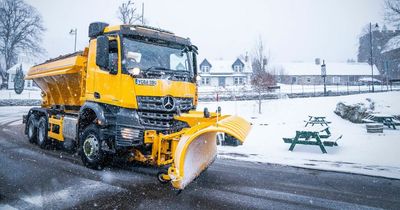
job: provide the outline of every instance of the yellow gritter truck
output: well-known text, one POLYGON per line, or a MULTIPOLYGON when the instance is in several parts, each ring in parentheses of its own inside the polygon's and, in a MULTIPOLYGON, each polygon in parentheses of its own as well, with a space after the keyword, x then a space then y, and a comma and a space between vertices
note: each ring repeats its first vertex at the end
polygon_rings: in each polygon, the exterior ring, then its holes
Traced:
POLYGON ((38 144, 41 148, 45 148, 53 141, 58 141, 69 147, 76 148, 85 166, 95 169, 101 169, 110 158, 117 157, 160 167, 160 172, 157 177, 162 182, 171 182, 174 188, 182 189, 194 179, 212 163, 216 156, 216 133, 225 133, 243 142, 250 129, 250 123, 237 116, 221 115, 220 108, 215 112, 210 112, 206 109, 196 112, 197 100, 197 65, 196 61, 197 47, 191 44, 190 40, 179 37, 168 31, 141 25, 124 25, 110 26, 106 23, 96 22, 89 25, 89 46, 82 51, 52 59, 31 68, 27 74, 26 79, 32 79, 42 90, 42 106, 33 108, 24 116, 25 132, 30 142, 38 144))

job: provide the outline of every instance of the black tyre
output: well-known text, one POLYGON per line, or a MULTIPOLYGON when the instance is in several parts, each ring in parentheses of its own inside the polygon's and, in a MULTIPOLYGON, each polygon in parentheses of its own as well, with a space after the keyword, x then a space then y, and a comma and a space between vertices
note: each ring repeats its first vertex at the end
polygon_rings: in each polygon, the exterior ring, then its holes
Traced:
POLYGON ((48 138, 48 126, 47 117, 45 116, 41 116, 39 120, 37 130, 37 144, 43 149, 47 148, 47 144, 48 146, 50 141, 48 138))
POLYGON ((37 126, 36 128, 37 122, 37 117, 33 114, 31 114, 28 120, 27 125, 27 133, 28 139, 30 143, 35 143, 37 138, 37 126))
POLYGON ((106 156, 102 150, 101 147, 102 140, 100 138, 98 134, 99 133, 99 129, 97 126, 92 124, 92 125, 87 126, 83 131, 80 137, 79 146, 79 153, 81 157, 81 159, 83 163, 86 167, 94 169, 99 170, 103 169, 106 161, 106 156))

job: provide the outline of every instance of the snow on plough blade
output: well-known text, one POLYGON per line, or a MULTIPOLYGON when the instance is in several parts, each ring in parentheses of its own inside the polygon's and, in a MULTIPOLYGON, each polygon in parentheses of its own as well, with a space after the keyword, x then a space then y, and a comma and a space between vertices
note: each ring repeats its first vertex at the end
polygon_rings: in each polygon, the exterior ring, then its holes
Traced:
POLYGON ((178 143, 175 153, 174 163, 169 170, 169 174, 173 187, 179 189, 183 189, 213 162, 217 154, 216 136, 218 132, 223 132, 228 134, 243 142, 250 130, 250 124, 242 118, 237 116, 225 116, 227 117, 213 124, 204 123, 194 126, 184 133, 178 143))

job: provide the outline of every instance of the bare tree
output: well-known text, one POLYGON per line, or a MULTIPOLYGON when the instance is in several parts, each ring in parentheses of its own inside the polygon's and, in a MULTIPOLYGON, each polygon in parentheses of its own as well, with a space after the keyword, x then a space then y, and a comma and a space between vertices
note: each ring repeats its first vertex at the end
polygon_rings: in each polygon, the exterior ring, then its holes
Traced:
POLYGON ((263 40, 262 40, 261 36, 257 39, 252 55, 252 66, 253 72, 264 71, 265 71, 269 61, 269 56, 266 52, 266 51, 263 40))
POLYGON ((392 24, 398 27, 400 27, 400 0, 385 0, 385 19, 392 24))
POLYGON ((118 9, 118 17, 123 24, 131 25, 137 23, 143 23, 142 15, 137 14, 137 9, 134 2, 130 0, 128 0, 120 5, 118 9))
POLYGON ((269 60, 269 56, 266 52, 266 49, 262 40, 260 36, 256 42, 254 50, 252 54, 252 62, 253 74, 251 79, 251 83, 254 89, 258 92, 259 96, 259 114, 261 114, 261 93, 269 89, 268 87, 274 86, 276 84, 274 75, 267 71, 267 68, 269 60))
POLYGON ((42 18, 35 8, 27 4, 22 0, 0 0, 0 52, 5 64, 1 74, 3 81, 3 86, 8 80, 8 75, 6 71, 14 65, 16 64, 20 53, 26 53, 35 56, 41 55, 44 51, 40 44, 42 40, 41 38, 45 29, 42 22, 42 18))

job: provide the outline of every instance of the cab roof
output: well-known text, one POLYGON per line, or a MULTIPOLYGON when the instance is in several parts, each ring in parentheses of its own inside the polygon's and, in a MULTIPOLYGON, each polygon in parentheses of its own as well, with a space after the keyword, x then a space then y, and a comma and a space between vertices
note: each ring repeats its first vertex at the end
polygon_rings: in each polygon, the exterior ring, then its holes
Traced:
POLYGON ((106 23, 96 22, 90 24, 89 29, 89 37, 92 39, 98 36, 106 34, 121 34, 127 36, 131 36, 141 38, 141 39, 146 38, 161 40, 189 46, 191 45, 190 39, 177 36, 173 33, 169 31, 162 29, 144 25, 117 25, 111 26, 106 23))

